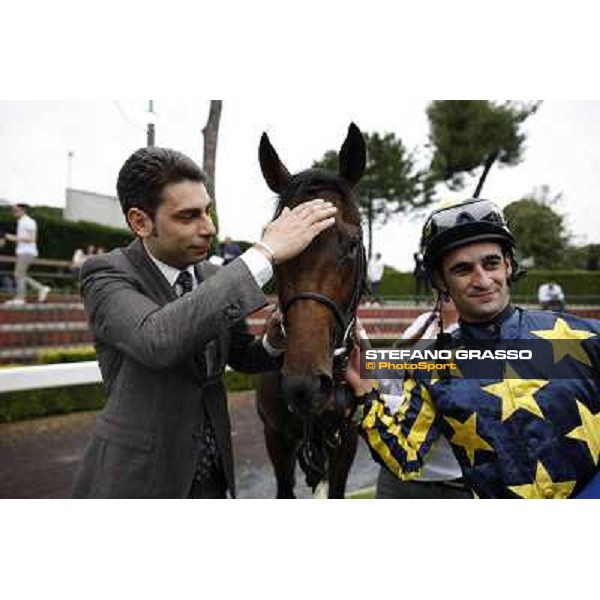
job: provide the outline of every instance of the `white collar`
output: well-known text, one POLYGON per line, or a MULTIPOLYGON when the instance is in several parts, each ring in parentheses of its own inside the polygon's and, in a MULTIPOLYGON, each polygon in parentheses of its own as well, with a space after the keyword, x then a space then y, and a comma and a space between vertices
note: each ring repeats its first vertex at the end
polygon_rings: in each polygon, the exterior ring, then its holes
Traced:
MULTIPOLYGON (((152 255, 148 249, 144 244, 144 247, 149 257, 154 263, 166 279, 170 286, 174 287, 178 276, 182 270, 178 269, 161 261, 152 255)), ((196 276, 194 269, 194 265, 190 265, 184 270, 190 273, 192 277, 192 283, 194 289, 197 284, 196 276)))

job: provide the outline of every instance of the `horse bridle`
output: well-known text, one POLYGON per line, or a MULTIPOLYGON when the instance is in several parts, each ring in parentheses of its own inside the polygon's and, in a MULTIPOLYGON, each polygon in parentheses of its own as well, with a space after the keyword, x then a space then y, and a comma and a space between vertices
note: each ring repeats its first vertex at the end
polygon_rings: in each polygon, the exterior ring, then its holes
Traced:
MULTIPOLYGON (((346 404, 347 385, 345 379, 348 362, 354 341, 354 332, 356 321, 356 311, 365 288, 366 278, 366 255, 362 237, 362 228, 359 235, 358 264, 353 294, 346 311, 342 312, 337 303, 325 294, 308 291, 295 294, 282 305, 281 310, 285 324, 286 315, 292 305, 302 300, 312 300, 325 306, 333 313, 338 327, 337 331, 342 333, 341 337, 337 334, 333 353, 333 371, 332 376, 334 387, 334 398, 338 408, 343 408, 346 404)), ((347 258, 343 256, 342 261, 347 258)))
MULTIPOLYGON (((335 316, 338 332, 342 332, 341 339, 337 335, 332 358, 333 366, 332 374, 334 401, 338 409, 342 412, 349 404, 349 392, 345 377, 350 356, 354 343, 354 333, 356 321, 356 312, 366 285, 366 255, 362 237, 362 229, 360 229, 358 256, 358 263, 353 294, 346 312, 342 312, 337 303, 326 295, 316 292, 301 292, 288 299, 281 307, 284 323, 286 315, 292 305, 303 300, 311 300, 326 306, 335 316)), ((308 420, 304 420, 302 442, 298 456, 301 465, 306 475, 307 484, 314 490, 327 473, 322 466, 323 456, 313 442, 313 431, 314 423, 308 420)), ((341 429, 350 427, 348 418, 343 418, 340 426, 333 433, 325 431, 322 439, 331 450, 335 450, 341 443, 341 429)), ((342 257, 337 266, 346 258, 342 257)))

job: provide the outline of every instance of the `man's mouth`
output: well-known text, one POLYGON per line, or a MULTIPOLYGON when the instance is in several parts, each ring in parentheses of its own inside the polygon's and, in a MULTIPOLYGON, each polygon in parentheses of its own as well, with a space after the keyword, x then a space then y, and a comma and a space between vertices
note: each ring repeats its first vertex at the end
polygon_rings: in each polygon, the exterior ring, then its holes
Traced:
POLYGON ((471 299, 472 298, 479 300, 485 300, 490 299, 495 296, 497 292, 495 291, 491 291, 483 294, 479 294, 471 295, 471 299))

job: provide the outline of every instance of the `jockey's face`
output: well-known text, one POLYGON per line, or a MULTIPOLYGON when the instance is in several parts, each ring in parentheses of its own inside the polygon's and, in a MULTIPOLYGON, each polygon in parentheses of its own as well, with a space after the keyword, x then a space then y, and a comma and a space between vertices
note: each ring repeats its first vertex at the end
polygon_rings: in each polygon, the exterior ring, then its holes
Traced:
POLYGON ((512 268, 509 258, 505 256, 499 243, 483 242, 468 245, 448 252, 442 259, 442 271, 443 285, 455 303, 460 317, 467 322, 485 322, 492 319, 506 308, 510 300, 510 293, 508 282, 512 272, 512 268))
POLYGON ((128 214, 129 221, 136 234, 142 238, 146 247, 154 257, 171 266, 182 269, 206 258, 214 235, 216 231, 209 213, 211 201, 204 184, 188 180, 165 186, 162 195, 162 201, 156 212, 154 220, 141 210, 131 208, 128 214))

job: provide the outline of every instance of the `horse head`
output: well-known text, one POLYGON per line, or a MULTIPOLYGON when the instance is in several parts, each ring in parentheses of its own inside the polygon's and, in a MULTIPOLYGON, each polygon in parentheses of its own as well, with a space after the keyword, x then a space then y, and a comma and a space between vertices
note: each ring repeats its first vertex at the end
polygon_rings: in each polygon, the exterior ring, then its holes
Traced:
POLYGON ((287 349, 282 370, 282 389, 288 405, 293 412, 307 417, 321 414, 326 409, 334 406, 332 392, 339 377, 339 363, 344 361, 344 355, 352 338, 356 311, 363 289, 365 273, 365 258, 359 209, 353 194, 354 188, 364 173, 366 165, 366 149, 363 137, 358 127, 352 122, 339 153, 338 172, 316 169, 309 169, 292 175, 279 158, 266 133, 261 138, 259 156, 262 173, 269 187, 277 194, 279 199, 275 217, 287 206, 291 208, 315 198, 323 198, 335 204, 338 209, 335 226, 323 232, 298 257, 275 267, 280 307, 284 316, 284 324, 287 337, 287 349))

